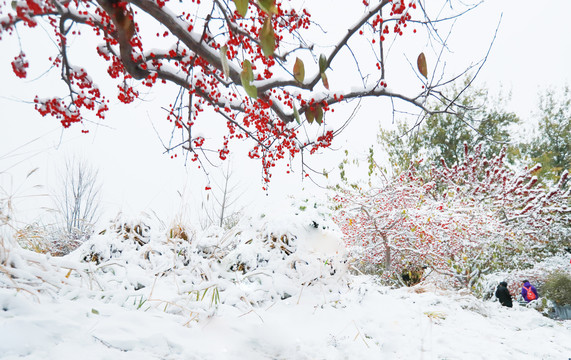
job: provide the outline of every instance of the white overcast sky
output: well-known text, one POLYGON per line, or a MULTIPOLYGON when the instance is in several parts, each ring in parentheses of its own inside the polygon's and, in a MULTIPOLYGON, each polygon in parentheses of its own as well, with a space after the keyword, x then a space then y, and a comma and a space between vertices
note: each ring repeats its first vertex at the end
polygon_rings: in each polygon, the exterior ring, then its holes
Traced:
MULTIPOLYGON (((76 153, 86 158, 99 169, 103 184, 103 203, 106 219, 119 211, 134 215, 143 211, 155 211, 167 222, 189 203, 201 198, 205 180, 201 172, 183 165, 183 159, 171 160, 169 155, 165 155, 151 122, 150 111, 166 104, 152 101, 158 96, 152 93, 146 96, 146 101, 130 107, 119 106, 109 111, 104 126, 89 126, 90 135, 80 134, 81 126, 63 131, 56 120, 42 117, 34 110, 32 104, 22 102, 32 100, 38 89, 48 89, 52 86, 61 86, 57 73, 36 81, 15 79, 9 63, 19 52, 17 39, 13 37, 0 40, 0 63, 2 84, 0 92, 0 185, 5 193, 0 196, 13 196, 20 217, 26 221, 47 216, 38 207, 50 207, 47 198, 34 195, 48 193, 58 185, 56 169, 61 166, 66 155, 76 153), (26 180, 25 175, 37 166, 39 170, 26 180), (34 185, 42 185, 43 189, 37 190, 34 185)), ((488 60, 479 76, 477 84, 486 86, 496 93, 502 86, 504 93, 512 92, 509 108, 525 120, 537 106, 537 92, 552 86, 561 87, 571 82, 571 0, 548 0, 540 2, 527 0, 486 0, 483 5, 457 22, 450 46, 454 53, 449 54, 450 71, 477 61, 485 54, 502 14, 499 31, 488 60)), ((389 127, 391 121, 374 118, 379 109, 367 104, 359 112, 359 119, 372 118, 368 123, 354 121, 350 130, 334 145, 338 148, 350 147, 358 152, 374 141, 378 121, 385 121, 389 127)), ((248 197, 253 199, 262 193, 259 166, 239 160, 234 163, 236 178, 250 191, 248 197)), ((315 193, 315 188, 308 182, 301 183, 299 174, 287 176, 278 170, 270 190, 270 198, 296 193, 302 188, 315 193)), ((339 162, 340 152, 324 152, 323 169, 339 162)), ((340 12, 348 1, 331 1, 340 5, 325 7, 340 12)), ((152 122, 165 135, 164 118, 152 122)), ((51 44, 39 41, 34 46, 38 52, 51 44)), ((32 67, 31 78, 40 75, 32 67)), ((245 201, 249 204, 255 204, 255 200, 245 201)))

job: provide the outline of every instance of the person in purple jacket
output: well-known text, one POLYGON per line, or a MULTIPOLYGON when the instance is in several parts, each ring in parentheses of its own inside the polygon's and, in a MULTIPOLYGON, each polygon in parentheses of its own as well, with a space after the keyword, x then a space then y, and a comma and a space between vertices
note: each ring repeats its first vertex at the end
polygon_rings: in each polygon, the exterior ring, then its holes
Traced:
POLYGON ((528 280, 524 280, 521 293, 524 300, 529 303, 530 301, 538 299, 538 295, 537 291, 534 286, 531 285, 528 280))

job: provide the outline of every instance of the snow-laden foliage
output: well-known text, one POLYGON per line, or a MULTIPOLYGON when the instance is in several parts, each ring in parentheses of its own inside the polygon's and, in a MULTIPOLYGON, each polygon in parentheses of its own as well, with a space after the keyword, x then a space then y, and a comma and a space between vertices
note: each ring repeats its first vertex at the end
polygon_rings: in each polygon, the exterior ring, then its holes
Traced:
POLYGON ((55 297, 74 298, 78 296, 101 297, 119 305, 145 309, 153 308, 182 316, 188 322, 214 315, 220 306, 228 306, 245 311, 292 297, 299 297, 305 288, 317 286, 331 294, 345 292, 348 284, 344 247, 334 226, 318 208, 304 206, 293 207, 294 213, 283 212, 278 215, 266 214, 247 218, 230 231, 214 228, 198 235, 180 227, 161 229, 149 217, 129 218, 121 215, 67 257, 55 258, 30 252, 15 246, 3 249, 8 253, 2 264, 0 287, 19 288, 31 294, 48 293, 55 297))
POLYGON ((472 155, 465 145, 464 159, 450 168, 443 161, 441 166, 434 165, 428 176, 421 177, 414 164, 405 172, 375 188, 365 189, 357 187, 338 190, 334 198, 338 211, 334 218, 339 225, 354 256, 369 263, 380 264, 385 278, 399 278, 405 271, 426 269, 450 276, 459 284, 473 286, 480 274, 499 269, 524 267, 553 251, 560 251, 570 237, 571 209, 569 205, 570 191, 567 186, 568 173, 564 173, 558 184, 551 189, 541 188, 533 174, 540 166, 531 169, 511 170, 506 166, 504 150, 493 159, 487 159, 478 146, 472 155))
POLYGON ((561 305, 571 305, 571 274, 567 273, 563 271, 557 271, 559 272, 554 272, 549 275, 546 280, 542 290, 543 290, 546 296, 553 300, 556 304, 561 305))
POLYGON ((568 182, 569 178, 568 171, 563 172, 558 182, 550 188, 540 186, 537 177, 533 175, 542 168, 540 163, 531 168, 510 169, 505 162, 505 148, 494 159, 488 159, 483 155, 481 146, 476 147, 473 154, 469 153, 468 148, 465 144, 463 160, 450 168, 444 163, 438 167, 433 168, 431 176, 438 188, 443 189, 438 193, 444 198, 450 195, 465 198, 473 203, 478 202, 486 205, 492 213, 496 217, 511 230, 518 232, 518 236, 542 243, 551 242, 558 244, 563 241, 568 241, 571 231, 569 225, 571 221, 571 187, 568 182))
POLYGON ((13 236, 21 247, 35 252, 44 253, 48 253, 55 256, 62 256, 69 253, 81 245, 90 234, 78 229, 73 229, 70 231, 51 225, 45 225, 35 222, 14 230, 13 236))

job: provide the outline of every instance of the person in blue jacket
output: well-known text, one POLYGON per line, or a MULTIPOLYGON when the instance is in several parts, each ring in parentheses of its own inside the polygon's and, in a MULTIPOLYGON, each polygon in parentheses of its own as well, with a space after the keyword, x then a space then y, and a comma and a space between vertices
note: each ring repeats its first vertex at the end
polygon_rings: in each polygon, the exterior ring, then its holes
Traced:
POLYGON ((521 293, 524 300, 529 303, 530 301, 535 300, 539 297, 537 291, 534 286, 530 284, 528 280, 524 280, 521 293))

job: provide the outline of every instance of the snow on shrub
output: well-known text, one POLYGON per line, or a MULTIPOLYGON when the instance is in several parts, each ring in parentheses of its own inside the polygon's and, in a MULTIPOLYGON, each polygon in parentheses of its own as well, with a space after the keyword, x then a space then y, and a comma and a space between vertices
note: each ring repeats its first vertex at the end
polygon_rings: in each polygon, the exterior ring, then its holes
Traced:
POLYGON ((31 223, 15 230, 13 236, 21 247, 38 253, 49 254, 53 256, 63 256, 78 248, 81 244, 89 235, 76 229, 69 231, 60 229, 56 227, 37 223, 31 223))
MULTIPOLYGON (((83 270, 81 265, 76 263, 72 264, 60 258, 53 258, 49 255, 23 249, 18 242, 18 238, 21 234, 16 226, 12 215, 13 211, 8 200, 0 199, 0 288, 8 288, 15 289, 24 294, 31 296, 37 301, 39 294, 47 294, 54 297, 63 290, 80 284, 78 280, 69 276, 72 270, 78 272, 83 270)), ((36 244, 43 244, 43 232, 33 225, 27 229, 31 231, 25 235, 30 235, 35 237, 36 244)), ((87 278, 89 274, 82 274, 87 278)))
POLYGON ((104 229, 99 232, 97 241, 88 241, 81 248, 80 253, 84 254, 83 260, 95 262, 98 266, 102 262, 115 257, 120 257, 122 252, 131 250, 136 251, 150 242, 150 226, 145 223, 149 221, 149 216, 143 216, 133 219, 126 218, 120 213, 110 224, 108 228, 104 229))
POLYGON ((452 285, 475 286, 480 274, 502 269, 523 267, 560 250, 570 237, 571 210, 568 205, 571 190, 567 188, 568 173, 563 174, 559 183, 549 189, 539 186, 533 174, 539 167, 514 171, 505 166, 505 150, 493 159, 487 159, 479 146, 471 154, 465 144, 463 160, 449 168, 444 162, 439 166, 434 165, 428 176, 421 176, 414 164, 405 172, 375 188, 365 189, 360 188, 338 189, 333 199, 338 210, 334 216, 354 257, 369 263, 378 264, 384 279, 399 279, 404 272, 427 269, 449 277, 452 285))
POLYGON ((47 294, 53 298, 57 297, 60 293, 70 291, 74 288, 80 286, 83 280, 93 279, 91 275, 86 270, 84 266, 76 262, 70 262, 61 258, 54 258, 49 255, 39 253, 21 248, 18 243, 2 237, 0 243, 0 288, 9 288, 16 289, 24 294, 32 296, 37 302, 39 294, 47 294), (81 275, 77 277, 70 277, 72 271, 81 275))
MULTIPOLYGON (((245 218, 228 232, 214 227, 188 238, 188 233, 195 233, 186 227, 184 232, 175 230, 179 228, 162 229, 148 217, 130 218, 119 216, 104 230, 93 236, 73 253, 65 258, 72 262, 83 262, 94 276, 94 287, 110 300, 128 306, 145 309, 154 308, 184 316, 190 321, 213 315, 219 306, 229 306, 245 311, 273 302, 300 295, 304 288, 316 286, 329 293, 340 293, 347 288, 347 270, 344 247, 338 232, 326 213, 326 207, 308 206, 282 207, 280 214, 273 211, 245 218)), ((73 273, 72 277, 82 275, 73 273)))
POLYGON ((346 241, 354 256, 367 262, 381 265, 383 279, 400 278, 402 274, 427 268, 440 274, 446 275, 458 283, 467 285, 477 274, 477 270, 471 267, 470 261, 482 257, 480 251, 483 245, 488 243, 490 235, 502 228, 501 224, 493 219, 490 214, 482 213, 482 208, 478 207, 469 208, 464 200, 456 197, 435 198, 432 192, 435 185, 433 182, 425 183, 416 173, 413 168, 379 188, 364 191, 360 190, 346 190, 339 192, 334 201, 340 205, 340 209, 334 218, 342 229, 346 241))
POLYGON ((549 274, 544 283, 541 289, 544 293, 546 297, 553 301, 558 305, 571 305, 571 272, 566 272, 563 270, 559 270, 553 272, 549 274))

